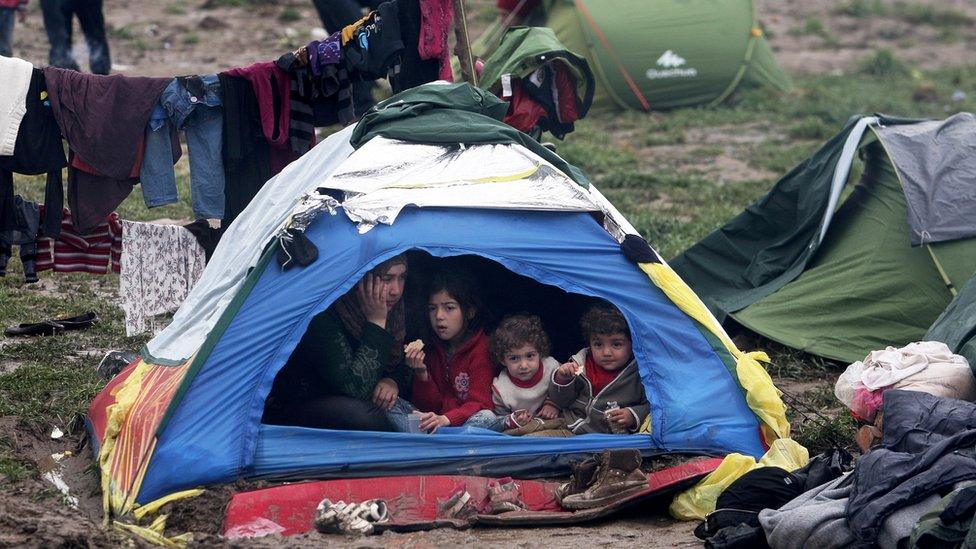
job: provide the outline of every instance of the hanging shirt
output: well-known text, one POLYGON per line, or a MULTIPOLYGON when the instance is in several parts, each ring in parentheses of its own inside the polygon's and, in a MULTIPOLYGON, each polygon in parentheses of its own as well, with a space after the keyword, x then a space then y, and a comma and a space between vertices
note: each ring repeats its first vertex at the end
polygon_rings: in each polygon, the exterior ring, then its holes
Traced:
POLYGON ((122 221, 122 231, 123 235, 119 292, 122 308, 125 314, 126 335, 130 337, 148 330, 156 332, 163 327, 154 325, 154 317, 177 310, 202 274, 206 263, 204 251, 191 232, 182 226, 122 221))
POLYGON ((114 212, 93 229, 84 233, 77 230, 68 211, 64 209, 60 235, 56 241, 50 238, 38 238, 37 271, 50 270, 57 272, 77 272, 95 274, 103 274, 120 271, 119 265, 122 248, 122 230, 118 215, 114 212))

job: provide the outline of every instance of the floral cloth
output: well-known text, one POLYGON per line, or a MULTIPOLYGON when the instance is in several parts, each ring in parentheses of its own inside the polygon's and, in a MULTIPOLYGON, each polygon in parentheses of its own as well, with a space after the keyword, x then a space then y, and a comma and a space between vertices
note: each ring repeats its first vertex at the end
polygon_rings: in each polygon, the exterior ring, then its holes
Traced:
POLYGON ((157 325, 156 315, 172 312, 179 308, 196 282, 202 274, 206 264, 204 251, 191 232, 182 226, 122 221, 123 234, 120 281, 120 292, 121 306, 125 314, 126 335, 131 336, 150 330, 155 333, 164 326, 157 325))

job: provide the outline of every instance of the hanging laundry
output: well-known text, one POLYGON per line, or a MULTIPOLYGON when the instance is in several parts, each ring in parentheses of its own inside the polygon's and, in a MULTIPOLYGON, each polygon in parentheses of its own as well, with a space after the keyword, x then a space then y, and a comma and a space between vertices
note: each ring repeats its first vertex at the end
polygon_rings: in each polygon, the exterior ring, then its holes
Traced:
POLYGON ((447 34, 453 14, 453 6, 450 0, 445 1, 451 14, 447 14, 442 6, 424 16, 425 4, 445 4, 443 0, 432 2, 423 2, 419 0, 395 0, 398 7, 398 19, 403 47, 400 57, 399 68, 395 68, 390 77, 391 86, 394 93, 440 79, 453 81, 449 54, 447 48, 447 34), (424 57, 423 50, 426 40, 437 42, 438 38, 444 42, 443 49, 430 57, 424 57), (433 27, 427 27, 429 17, 432 23, 433 27), (440 17, 435 17, 435 11, 440 17))
MULTIPOLYGON (((40 69, 33 69, 26 98, 26 112, 22 120, 15 144, 13 156, 0 156, 0 196, 7 194, 13 198, 12 179, 12 172, 28 175, 47 174, 45 193, 45 203, 53 205, 50 215, 43 216, 41 232, 44 236, 57 237, 62 221, 60 215, 64 199, 62 177, 62 169, 66 164, 61 134, 53 115, 43 73, 40 69)), ((4 226, 4 216, 0 208, 0 227, 4 226)), ((4 200, 0 197, 0 204, 5 204, 4 200)))
POLYGON ((231 69, 222 74, 242 77, 249 81, 253 89, 259 109, 261 125, 266 139, 270 146, 271 157, 270 162, 272 175, 279 173, 286 165, 299 157, 292 152, 289 143, 290 95, 290 77, 272 61, 252 64, 247 67, 231 69))
POLYGON ((367 21, 356 29, 351 40, 346 43, 344 53, 347 66, 351 71, 356 71, 361 79, 385 78, 391 71, 396 73, 400 55, 404 49, 400 28, 398 5, 396 0, 392 0, 381 4, 367 16, 367 21))
POLYGON ((122 309, 125 313, 126 335, 130 337, 148 330, 156 332, 163 327, 155 324, 154 317, 177 310, 202 274, 206 263, 204 251, 191 232, 182 226, 122 221, 123 249, 119 291, 122 309))
POLYGON ((295 52, 288 52, 275 61, 276 65, 290 76, 290 87, 289 91, 290 101, 289 142, 293 153, 301 155, 308 151, 315 142, 315 132, 313 122, 313 111, 311 105, 313 101, 314 91, 308 64, 308 49, 304 47, 295 52))
POLYGON ((224 108, 224 128, 223 152, 225 179, 225 206, 222 227, 227 228, 272 175, 270 160, 270 146, 264 135, 261 122, 261 115, 256 96, 249 81, 242 77, 237 77, 223 73, 218 75, 223 94, 224 108))
POLYGON ((21 59, 0 56, 0 81, 3 85, 0 89, 0 156, 9 156, 14 154, 14 148, 20 125, 26 111, 26 98, 32 75, 33 65, 21 59))
POLYGON ((220 227, 214 227, 207 219, 199 219, 183 226, 195 237, 198 243, 204 251, 206 263, 209 262, 220 239, 221 233, 220 227))
POLYGON ((217 74, 208 74, 200 76, 187 76, 174 78, 161 93, 158 106, 145 130, 146 150, 140 173, 143 196, 148 208, 176 202, 178 197, 173 166, 180 156, 180 147, 176 132, 185 131, 189 155, 191 192, 194 215, 200 219, 222 219, 224 212, 224 189, 225 183, 222 154, 223 120, 220 84, 217 74))
POLYGON ((161 93, 171 80, 166 78, 130 77, 120 75, 104 76, 86 74, 46 66, 44 72, 54 116, 70 148, 77 155, 69 164, 69 207, 76 216, 75 224, 81 230, 87 230, 104 217, 103 213, 113 211, 124 197, 118 198, 126 187, 119 182, 130 180, 130 191, 140 171, 144 141, 144 131, 161 93), (100 181, 115 192, 107 193, 100 186, 97 192, 87 187, 100 181), (75 173, 79 170, 87 171, 91 178, 75 173))
POLYGON ((418 47, 418 52, 421 59, 428 60, 436 59, 439 63, 439 70, 438 79, 453 82, 451 55, 448 42, 449 31, 454 18, 453 0, 419 0, 420 5, 421 19, 418 47))
MULTIPOLYGON (((37 239, 37 271, 51 270, 62 273, 75 272, 94 274, 118 273, 120 269, 119 265, 122 248, 122 230, 118 215, 114 212, 92 229, 86 232, 79 231, 74 224, 70 212, 64 209, 60 236, 55 240, 47 237, 37 239)), ((41 216, 47 208, 41 205, 41 216)))
POLYGON ((36 260, 37 240, 39 225, 39 206, 33 202, 26 201, 18 195, 13 199, 14 211, 14 221, 12 230, 0 231, 0 276, 5 276, 7 263, 12 254, 12 246, 16 244, 19 248, 19 255, 23 268, 26 283, 34 283, 38 281, 36 270, 36 260))
POLYGON ((308 63, 314 85, 312 106, 313 116, 313 124, 320 127, 336 124, 348 125, 357 120, 353 100, 353 86, 342 58, 342 51, 340 43, 340 36, 337 31, 322 41, 313 41, 307 45, 308 63))

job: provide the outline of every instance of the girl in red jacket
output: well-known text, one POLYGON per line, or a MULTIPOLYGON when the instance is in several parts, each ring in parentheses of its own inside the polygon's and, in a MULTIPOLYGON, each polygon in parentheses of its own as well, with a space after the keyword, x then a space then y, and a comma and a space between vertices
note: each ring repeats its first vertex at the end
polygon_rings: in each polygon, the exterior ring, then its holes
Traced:
POLYGON ((423 431, 433 431, 442 426, 468 426, 483 427, 494 422, 496 418, 492 411, 491 388, 494 372, 488 351, 488 339, 482 330, 482 311, 479 294, 473 277, 457 271, 441 272, 433 278, 428 294, 428 317, 432 334, 426 354, 423 349, 408 349, 404 358, 415 373, 413 388, 413 404, 422 412, 420 426, 423 431))

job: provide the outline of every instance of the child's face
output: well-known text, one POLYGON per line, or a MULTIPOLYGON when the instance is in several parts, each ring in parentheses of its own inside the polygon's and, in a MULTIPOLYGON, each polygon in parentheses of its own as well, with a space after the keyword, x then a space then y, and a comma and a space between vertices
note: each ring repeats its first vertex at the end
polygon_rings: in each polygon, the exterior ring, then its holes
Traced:
POLYGON ((464 312, 457 300, 443 290, 430 295, 428 305, 428 315, 431 326, 438 338, 446 342, 452 342, 464 334, 466 323, 464 312))
POLYGON ((612 334, 593 334, 590 339, 590 353, 596 363, 603 368, 610 371, 615 371, 624 368, 630 361, 632 349, 632 344, 627 334, 619 333, 612 334))
POLYGON ((503 356, 503 363, 509 375, 510 376, 521 381, 528 381, 537 373, 541 365, 540 354, 534 345, 526 343, 519 347, 508 349, 503 356))

